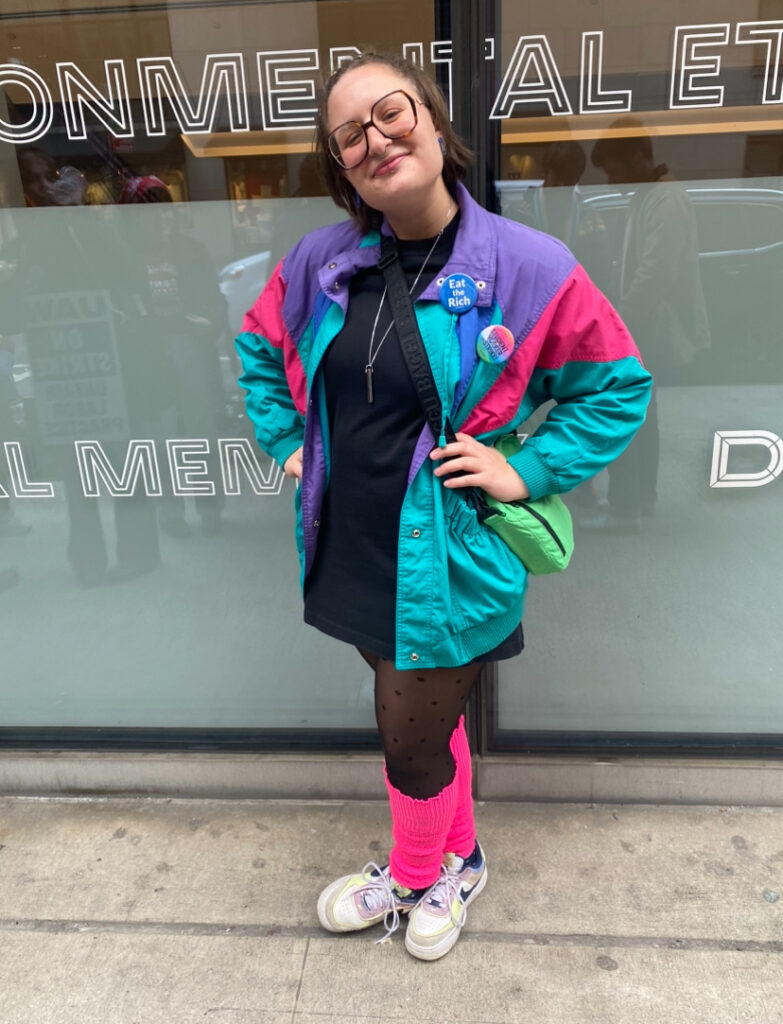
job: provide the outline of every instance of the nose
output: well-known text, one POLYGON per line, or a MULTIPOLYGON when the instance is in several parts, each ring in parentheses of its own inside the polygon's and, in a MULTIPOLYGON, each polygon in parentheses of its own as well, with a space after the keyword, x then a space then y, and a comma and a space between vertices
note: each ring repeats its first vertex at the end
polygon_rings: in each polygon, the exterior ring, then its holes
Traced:
POLYGON ((374 124, 370 124, 366 129, 366 133, 368 148, 371 153, 378 154, 383 153, 392 140, 385 137, 377 128, 374 124))

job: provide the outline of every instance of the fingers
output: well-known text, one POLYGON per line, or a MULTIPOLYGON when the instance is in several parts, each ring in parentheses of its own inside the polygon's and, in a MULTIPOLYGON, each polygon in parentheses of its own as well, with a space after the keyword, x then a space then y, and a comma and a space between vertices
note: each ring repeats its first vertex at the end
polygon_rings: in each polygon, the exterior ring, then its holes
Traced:
MULTIPOLYGON (((482 461, 472 456, 453 456, 433 470, 435 476, 440 477, 451 477, 455 474, 472 474, 480 473, 482 466, 482 461)), ((448 479, 444 481, 447 485, 455 482, 453 480, 448 479)), ((460 479, 464 479, 463 475, 460 479)))
POLYGON ((463 471, 462 475, 456 476, 450 475, 445 477, 442 481, 444 487, 450 489, 473 487, 478 487, 486 490, 485 474, 479 472, 472 474, 467 471, 463 471))
POLYGON ((472 436, 462 433, 458 433, 455 435, 458 441, 433 449, 430 454, 430 458, 434 460, 451 459, 464 455, 472 455, 480 457, 482 453, 488 450, 487 446, 477 441, 472 436))
POLYGON ((290 455, 283 465, 283 470, 286 477, 292 477, 301 481, 303 468, 302 455, 302 449, 301 447, 290 455))
MULTIPOLYGON (((434 470, 434 474, 439 477, 451 477, 455 474, 468 474, 476 475, 489 470, 498 464, 498 453, 493 449, 477 441, 468 434, 456 434, 457 441, 435 449, 430 454, 431 460, 441 462, 434 470)), ((459 486, 470 486, 478 482, 463 475, 460 479, 459 486)), ((449 479, 444 481, 445 485, 456 486, 458 481, 449 479)))
POLYGON ((503 501, 510 501, 527 498, 530 492, 523 480, 502 454, 493 447, 484 444, 465 434, 456 434, 457 441, 435 449, 431 453, 430 458, 439 463, 433 470, 434 475, 441 479, 444 487, 450 489, 473 487, 481 488, 493 497, 503 501))

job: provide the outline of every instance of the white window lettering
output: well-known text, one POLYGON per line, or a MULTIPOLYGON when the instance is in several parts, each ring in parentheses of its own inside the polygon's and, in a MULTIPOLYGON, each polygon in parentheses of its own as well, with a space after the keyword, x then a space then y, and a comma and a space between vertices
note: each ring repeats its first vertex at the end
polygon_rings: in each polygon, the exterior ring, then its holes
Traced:
POLYGON ((336 72, 341 67, 355 58, 360 55, 361 51, 357 48, 353 46, 344 46, 340 47, 334 47, 330 48, 330 68, 332 73, 336 72))
POLYGON ((452 117, 453 105, 452 72, 453 56, 452 43, 448 40, 443 41, 433 41, 430 45, 430 58, 433 64, 443 63, 447 65, 447 82, 444 90, 450 119, 452 117))
POLYGON ((404 58, 412 63, 416 66, 422 68, 424 65, 424 44, 420 42, 403 43, 402 50, 402 54, 404 58))
POLYGON ((713 450, 710 481, 710 488, 731 488, 764 486, 779 476, 783 470, 783 439, 771 432, 764 430, 725 430, 715 432, 713 450), (730 450, 737 446, 755 446, 768 449, 768 466, 753 472, 729 472, 728 465, 730 450))
POLYGON ((723 106, 724 86, 701 84, 703 80, 718 77, 721 69, 721 59, 720 55, 700 53, 706 48, 714 46, 725 46, 729 41, 729 24, 723 24, 692 26, 679 26, 675 29, 670 100, 670 109, 719 107, 723 106))
POLYGON ((551 115, 572 114, 572 108, 546 35, 520 36, 491 112, 490 119, 505 119, 513 116, 517 107, 526 105, 547 106, 551 115))
POLYGON ((44 137, 52 125, 54 108, 52 95, 43 77, 31 69, 19 64, 0 64, 0 91, 16 85, 26 91, 29 97, 31 111, 27 121, 20 123, 11 123, 0 116, 0 141, 15 144, 30 144, 44 137))
POLYGON ((778 104, 783 102, 783 21, 740 22, 736 28, 736 43, 741 44, 760 44, 766 47, 765 75, 762 100, 762 104, 778 104))
POLYGON ((86 110, 90 111, 102 125, 116 138, 129 138, 134 136, 130 98, 125 69, 124 60, 104 60, 107 88, 107 95, 103 95, 74 62, 57 62, 56 67, 62 101, 66 131, 70 139, 87 139, 86 110))
POLYGON ((253 492, 257 495, 271 494, 279 495, 285 478, 282 470, 272 459, 268 468, 265 472, 259 461, 256 447, 246 438, 219 439, 218 444, 224 492, 227 496, 241 494, 240 469, 249 481, 253 492))
POLYGON ((239 54, 208 54, 205 58, 201 87, 194 108, 180 73, 171 57, 138 58, 137 63, 142 104, 147 134, 151 136, 165 136, 164 99, 167 100, 182 132, 194 134, 203 134, 213 132, 222 89, 226 98, 231 131, 246 131, 250 128, 243 55, 239 54))
MULTIPOLYGON (((35 497, 45 497, 50 498, 54 496, 54 488, 51 482, 34 482, 30 480, 24 460, 22 448, 20 442, 3 442, 10 475, 13 492, 16 498, 35 497)), ((1 496, 8 497, 4 492, 1 496)))
POLYGON ((632 90, 609 91, 604 89, 602 84, 604 35, 603 31, 582 32, 580 88, 580 114, 599 111, 608 112, 629 112, 632 108, 632 90))
POLYGON ((317 49, 270 51, 256 53, 262 104, 262 119, 265 130, 300 126, 310 126, 314 124, 316 110, 314 73, 320 68, 317 49), (304 77, 292 77, 300 72, 310 72, 304 77))
POLYGON ((99 480, 105 485, 106 493, 113 497, 125 497, 134 494, 139 480, 143 481, 143 492, 148 496, 160 496, 162 492, 155 443, 151 440, 133 440, 129 442, 121 477, 117 475, 100 442, 96 441, 74 441, 76 457, 84 495, 90 497, 98 497, 101 493, 99 480))
POLYGON ((209 442, 205 440, 166 440, 168 459, 173 493, 178 496, 199 495, 216 495, 215 484, 210 480, 204 479, 208 474, 208 466, 206 460, 198 456, 209 455, 209 442))

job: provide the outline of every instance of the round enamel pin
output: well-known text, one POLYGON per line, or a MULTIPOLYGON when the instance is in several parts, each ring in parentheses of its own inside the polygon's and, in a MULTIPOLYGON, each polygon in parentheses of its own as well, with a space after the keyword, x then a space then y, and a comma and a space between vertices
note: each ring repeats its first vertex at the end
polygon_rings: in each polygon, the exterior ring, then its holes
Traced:
POLYGON ((508 328, 500 324, 496 324, 483 329, 478 336, 476 345, 479 358, 486 362, 498 364, 508 360, 514 350, 514 336, 508 328))
POLYGON ((475 305, 478 294, 478 289, 475 281, 469 275, 461 274, 453 274, 446 278, 440 286, 439 297, 441 303, 447 311, 457 314, 465 313, 475 305))

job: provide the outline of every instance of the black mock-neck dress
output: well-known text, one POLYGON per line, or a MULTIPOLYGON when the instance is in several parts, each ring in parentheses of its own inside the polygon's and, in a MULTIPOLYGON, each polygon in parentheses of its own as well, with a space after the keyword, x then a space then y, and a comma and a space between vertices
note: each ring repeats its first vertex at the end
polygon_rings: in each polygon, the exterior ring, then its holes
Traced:
MULTIPOLYGON (((325 355, 323 367, 328 422, 331 471, 322 509, 317 555, 305 585, 304 620, 325 633, 393 662, 394 658, 398 531, 409 468, 425 419, 393 326, 387 297, 382 304, 371 350, 373 326, 384 291, 384 277, 375 265, 352 278, 346 321, 325 355), (373 352, 373 403, 368 403, 365 370, 373 352)), ((435 238, 396 242, 401 262, 411 289, 434 242, 435 246, 411 295, 414 300, 441 270, 450 256, 459 223, 458 213, 435 243, 435 238)), ((523 646, 521 624, 501 645, 476 660, 498 660, 519 654, 523 646)))

